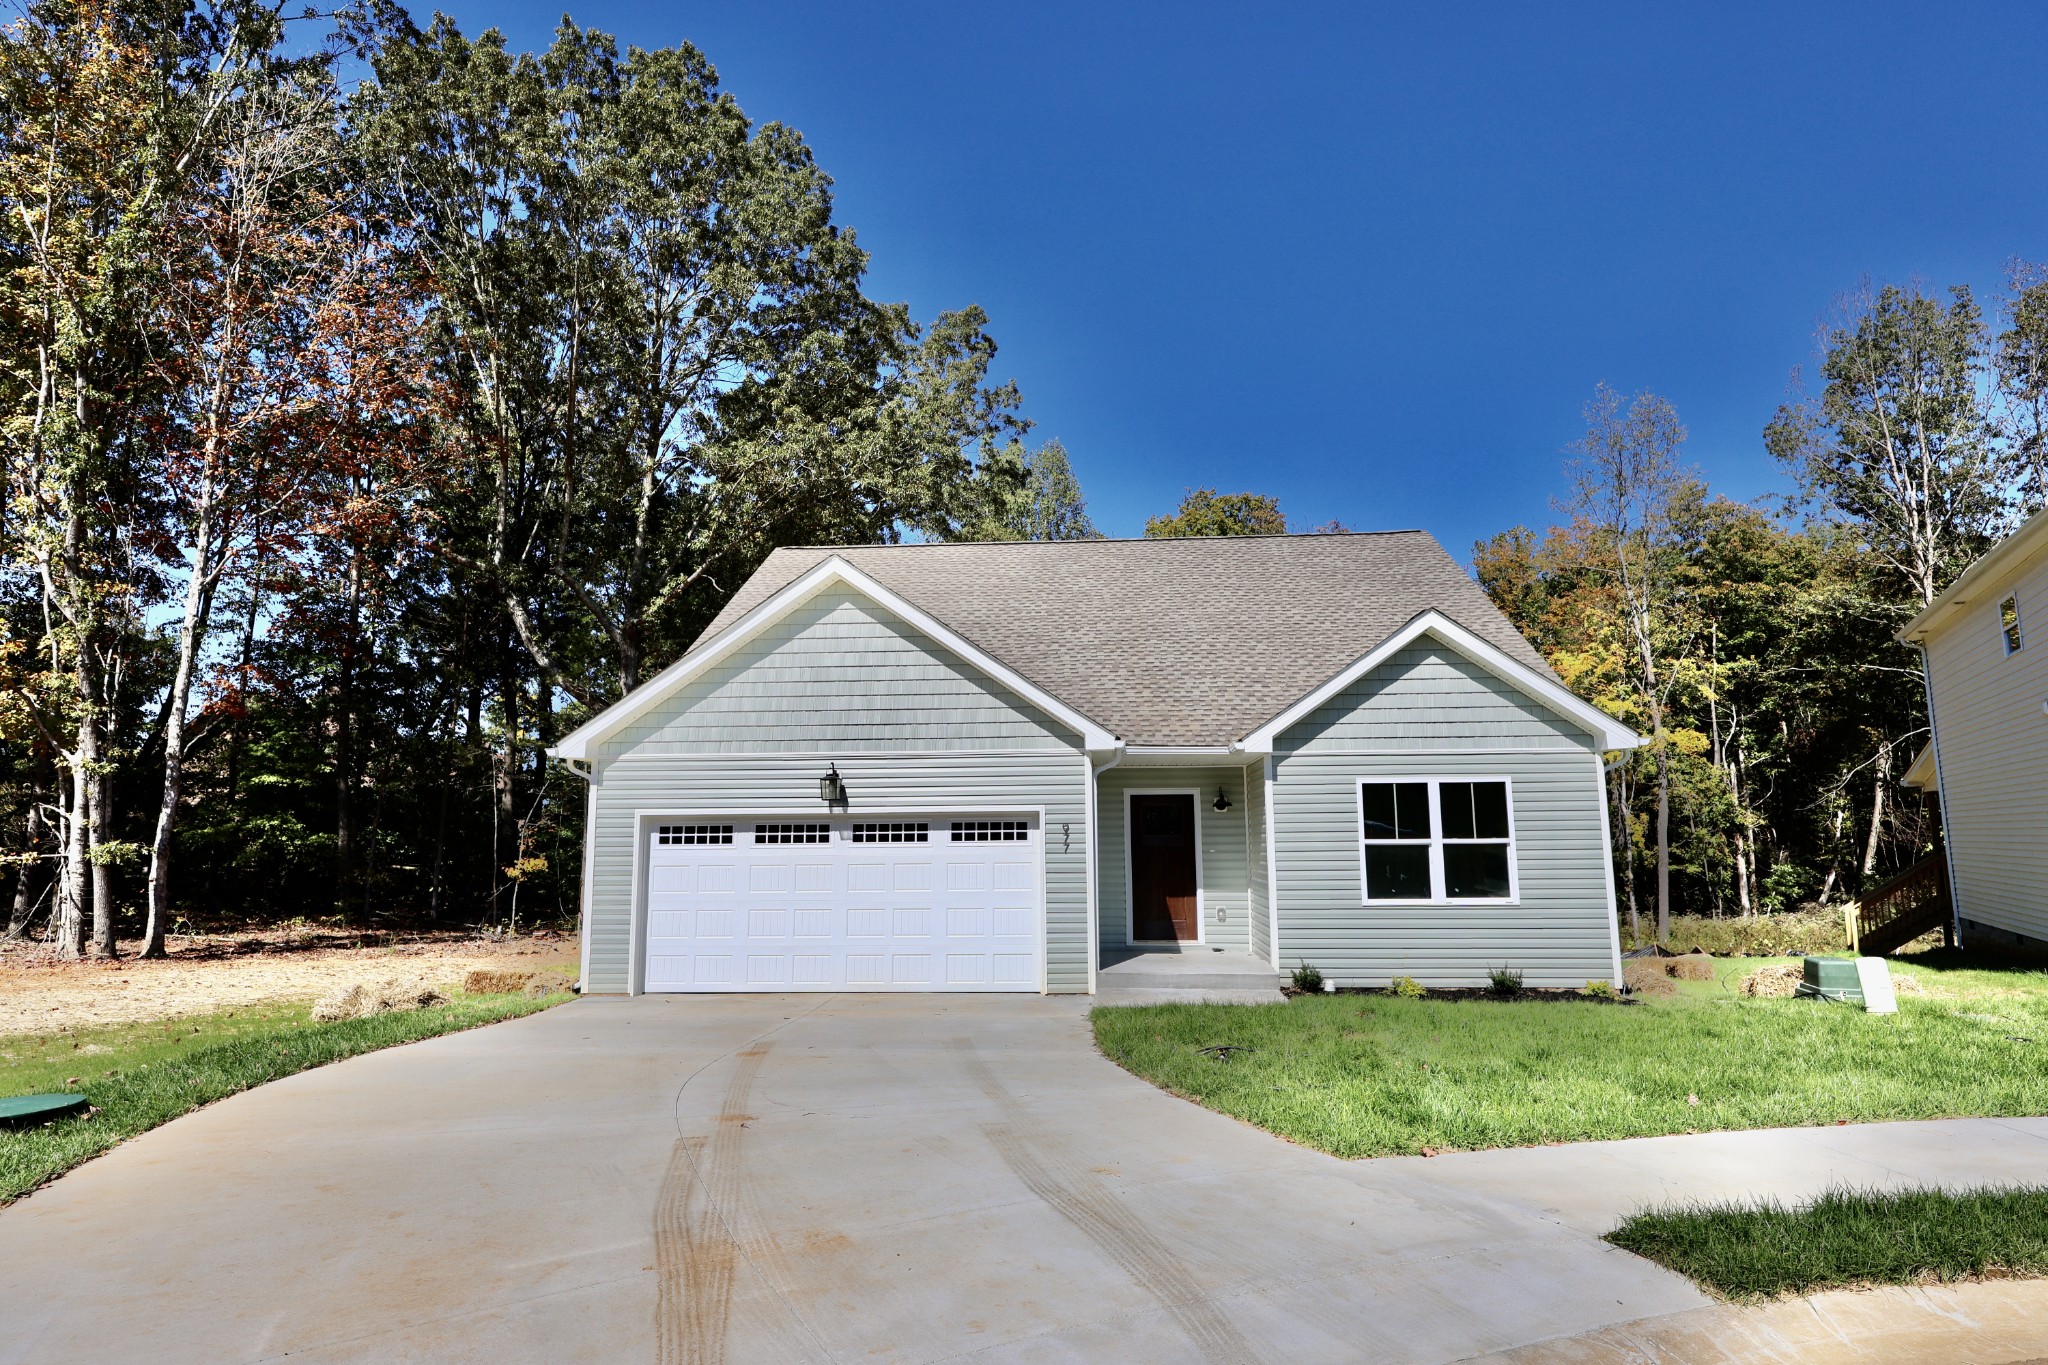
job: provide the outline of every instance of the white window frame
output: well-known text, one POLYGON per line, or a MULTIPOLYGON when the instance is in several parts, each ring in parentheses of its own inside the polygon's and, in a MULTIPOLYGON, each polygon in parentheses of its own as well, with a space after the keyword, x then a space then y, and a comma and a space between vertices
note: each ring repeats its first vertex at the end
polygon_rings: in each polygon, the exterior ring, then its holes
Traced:
POLYGON ((1386 776, 1360 773, 1353 778, 1354 820, 1361 899, 1363 908, 1430 905, 1441 906, 1497 906, 1521 904, 1513 780, 1505 776, 1488 774, 1421 776, 1386 776), (1499 840, 1445 840, 1439 788, 1443 784, 1499 783, 1505 788, 1508 824, 1507 840, 1509 896, 1448 898, 1440 894, 1444 885, 1443 848, 1446 843, 1495 843, 1499 840), (1369 783, 1427 785, 1432 834, 1428 840, 1430 880, 1433 895, 1427 898, 1371 898, 1368 894, 1366 856, 1367 843, 1422 845, 1423 841, 1367 840, 1363 816, 1363 786, 1369 783))
POLYGON ((2016 593, 2008 593, 1999 599, 1996 610, 1997 623, 2004 653, 2007 657, 2022 651, 2025 645, 2025 628, 2016 593), (2005 622, 2005 611, 2009 604, 2012 610, 2012 621, 2009 628, 2005 622))

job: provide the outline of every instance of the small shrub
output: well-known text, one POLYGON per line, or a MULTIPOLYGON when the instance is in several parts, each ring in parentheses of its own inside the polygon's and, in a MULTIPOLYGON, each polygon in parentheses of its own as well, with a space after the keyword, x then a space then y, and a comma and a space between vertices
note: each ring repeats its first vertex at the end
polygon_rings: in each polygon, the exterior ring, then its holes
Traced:
POLYGON ((1489 971, 1489 988, 1495 995, 1509 997, 1521 994, 1524 987, 1524 972, 1503 967, 1489 971))
POLYGON ((1604 1000, 1617 998, 1617 993, 1615 987, 1611 982, 1604 980, 1588 980, 1582 993, 1591 998, 1604 1000))
POLYGON ((1411 976, 1402 975, 1392 978, 1389 987, 1392 994, 1398 997, 1408 999, 1420 999, 1427 993, 1425 987, 1411 976))
POLYGON ((1665 960, 1663 964, 1671 977, 1681 980, 1698 981, 1711 981, 1715 979, 1716 973, 1713 959, 1701 953, 1692 953, 1675 958, 1665 960))
POLYGON ((1324 978, 1319 969, 1303 961, 1292 973, 1292 985, 1294 990, 1303 993, 1321 993, 1324 989, 1324 978))

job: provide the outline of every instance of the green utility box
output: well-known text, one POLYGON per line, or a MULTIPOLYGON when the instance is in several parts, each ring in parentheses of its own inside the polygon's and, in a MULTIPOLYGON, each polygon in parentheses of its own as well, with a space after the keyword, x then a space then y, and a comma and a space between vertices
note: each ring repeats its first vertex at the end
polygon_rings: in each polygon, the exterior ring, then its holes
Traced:
POLYGON ((1803 979, 1796 989, 1796 995, 1862 1004, 1864 997, 1856 959, 1847 958, 1808 956, 1803 959, 1803 979))

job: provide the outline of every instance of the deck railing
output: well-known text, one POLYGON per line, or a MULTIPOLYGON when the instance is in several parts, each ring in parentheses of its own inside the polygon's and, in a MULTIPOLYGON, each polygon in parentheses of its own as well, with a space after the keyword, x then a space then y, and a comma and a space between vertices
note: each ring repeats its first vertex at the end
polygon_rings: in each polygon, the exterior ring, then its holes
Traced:
POLYGON ((1846 915, 1851 950, 1870 956, 1882 956, 1935 929, 1942 929, 1945 939, 1952 936, 1953 915, 1945 852, 1938 850, 1865 895, 1846 915))

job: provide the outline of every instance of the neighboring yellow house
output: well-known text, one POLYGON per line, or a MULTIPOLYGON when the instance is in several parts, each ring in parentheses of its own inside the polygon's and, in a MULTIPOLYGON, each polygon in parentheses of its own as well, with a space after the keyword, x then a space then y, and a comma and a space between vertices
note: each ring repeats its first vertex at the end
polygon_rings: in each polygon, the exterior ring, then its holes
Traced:
POLYGON ((1958 930, 1966 941, 2006 941, 2048 947, 2048 511, 2035 516, 1971 567, 1899 633, 1902 641, 1921 649, 1932 740, 1906 774, 1908 785, 1938 791, 1958 930))

